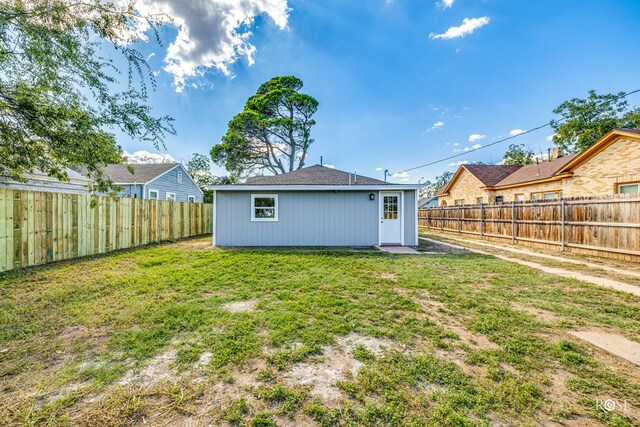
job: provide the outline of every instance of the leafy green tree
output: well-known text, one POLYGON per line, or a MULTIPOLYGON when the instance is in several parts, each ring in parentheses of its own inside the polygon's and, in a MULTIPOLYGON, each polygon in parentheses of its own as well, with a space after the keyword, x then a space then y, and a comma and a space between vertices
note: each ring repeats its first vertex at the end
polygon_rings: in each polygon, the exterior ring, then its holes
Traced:
POLYGON ((95 0, 74 1, 68 0, 7 0, 0 3, 0 159, 0 174, 22 181, 24 174, 38 170, 62 180, 66 180, 65 166, 82 165, 98 180, 97 191, 106 191, 113 185, 102 177, 99 170, 103 164, 123 162, 123 158, 114 133, 120 132, 131 138, 150 142, 157 147, 163 146, 165 134, 174 132, 170 117, 155 118, 147 104, 149 84, 154 89, 154 81, 148 65, 141 53, 128 46, 140 39, 135 30, 139 24, 153 28, 160 17, 142 17, 135 12, 132 1, 123 5, 95 0), (125 82, 120 81, 121 71, 114 60, 109 58, 114 50, 128 63, 125 82))
POLYGON ((586 99, 575 98, 564 102, 553 111, 556 114, 561 115, 560 119, 551 121, 551 125, 555 131, 554 142, 568 152, 579 152, 589 147, 607 133, 616 128, 640 128, 640 108, 634 107, 629 107, 627 100, 622 97, 626 94, 622 91, 616 95, 612 94, 599 95, 592 89, 586 99))
POLYGON ((295 170, 304 167, 308 149, 314 141, 311 137, 311 128, 317 122, 312 118, 318 107, 318 101, 311 96, 300 92, 303 86, 302 80, 293 76, 282 76, 273 78, 261 85, 255 94, 248 99, 242 112, 236 115, 229 123, 228 129, 221 142, 212 148, 211 157, 216 164, 225 166, 232 176, 243 177, 263 171, 279 174, 295 170))
POLYGON ((227 176, 216 176, 211 173, 211 164, 209 158, 199 153, 194 153, 190 159, 186 163, 186 168, 191 176, 204 193, 204 203, 210 203, 213 201, 212 190, 207 189, 207 186, 214 185, 231 184, 232 180, 227 176))
POLYGON ((534 163, 534 152, 530 149, 526 148, 524 144, 516 145, 518 144, 510 144, 508 149, 503 158, 503 164, 508 165, 526 165, 534 163))
POLYGON ((424 185, 419 191, 421 197, 425 198, 434 197, 439 189, 443 187, 453 178, 454 172, 448 171, 436 177, 433 182, 429 180, 425 181, 424 185))

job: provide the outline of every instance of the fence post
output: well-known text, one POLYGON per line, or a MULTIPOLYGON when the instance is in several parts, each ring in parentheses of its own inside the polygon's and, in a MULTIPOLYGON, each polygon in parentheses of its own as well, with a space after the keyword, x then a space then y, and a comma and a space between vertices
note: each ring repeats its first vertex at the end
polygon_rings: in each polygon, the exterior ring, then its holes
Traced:
POLYGON ((458 233, 460 236, 461 232, 461 222, 462 206, 459 206, 458 209, 458 233))
POLYGON ((512 236, 512 243, 515 243, 515 201, 513 201, 512 204, 511 215, 512 213, 512 228, 511 232, 512 236))
POLYGON ((480 206, 480 233, 481 239, 484 235, 484 208, 482 203, 480 206))
POLYGON ((561 202, 561 251, 564 252, 565 248, 565 208, 566 204, 564 198, 561 202))
POLYGON ((428 208, 427 211, 427 229, 430 229, 430 214, 431 208, 428 208))

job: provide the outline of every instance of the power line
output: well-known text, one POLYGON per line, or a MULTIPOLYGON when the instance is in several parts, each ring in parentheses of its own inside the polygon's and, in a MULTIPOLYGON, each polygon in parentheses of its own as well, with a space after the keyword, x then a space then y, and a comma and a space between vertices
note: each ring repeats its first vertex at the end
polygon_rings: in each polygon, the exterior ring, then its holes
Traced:
MULTIPOLYGON (((470 149, 462 153, 453 155, 434 161, 417 166, 390 173, 389 175, 393 175, 405 172, 407 172, 422 168, 459 157, 468 155, 469 154, 498 144, 521 136, 544 128, 550 126, 552 122, 558 123, 562 123, 564 119, 553 121, 553 120, 525 131, 493 142, 474 149, 470 149)), ((628 96, 640 92, 640 88, 635 90, 615 97, 610 101, 605 102, 605 104, 612 101, 627 97, 628 96)))

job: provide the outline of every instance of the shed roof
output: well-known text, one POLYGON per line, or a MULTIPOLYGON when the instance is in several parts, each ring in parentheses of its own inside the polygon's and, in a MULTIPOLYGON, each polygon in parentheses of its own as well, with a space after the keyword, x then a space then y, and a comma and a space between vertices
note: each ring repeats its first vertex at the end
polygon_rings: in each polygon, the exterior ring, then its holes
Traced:
POLYGON ((388 183, 380 180, 319 165, 315 165, 279 175, 254 177, 247 179, 245 185, 333 185, 331 186, 342 185, 346 186, 353 185, 388 185, 388 183))

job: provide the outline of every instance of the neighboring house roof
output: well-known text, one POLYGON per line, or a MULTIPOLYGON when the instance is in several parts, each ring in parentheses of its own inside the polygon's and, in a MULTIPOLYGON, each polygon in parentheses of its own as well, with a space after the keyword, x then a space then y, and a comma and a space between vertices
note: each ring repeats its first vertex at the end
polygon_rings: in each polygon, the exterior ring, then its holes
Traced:
POLYGON ((605 135, 598 141, 582 152, 565 156, 552 160, 524 166, 489 165, 462 165, 448 183, 437 191, 437 195, 445 195, 464 170, 468 171, 481 181, 485 187, 500 188, 520 186, 541 181, 551 181, 569 177, 575 169, 612 144, 620 138, 632 138, 640 141, 640 129, 614 129, 605 135))
POLYGON ((569 162, 579 155, 577 153, 558 158, 553 160, 522 166, 513 173, 495 184, 496 187, 506 186, 551 178, 569 162))
POLYGON ((283 174, 270 176, 254 177, 247 179, 245 185, 346 185, 390 185, 380 180, 319 165, 315 165, 283 174))
POLYGON ((486 186, 493 186, 516 171, 521 168, 521 166, 515 165, 489 165, 474 164, 470 165, 462 165, 466 169, 486 186))
POLYGON ((180 165, 176 163, 160 163, 158 164, 110 164, 104 167, 102 170, 104 177, 110 179, 116 184, 128 184, 137 183, 141 184, 149 182, 157 178, 161 175, 180 165), (133 173, 129 172, 129 167, 133 167, 133 173))
POLYGON ((433 201, 437 201, 438 198, 434 196, 435 197, 423 198, 419 199, 418 203, 418 207, 421 207, 428 204, 433 201))

